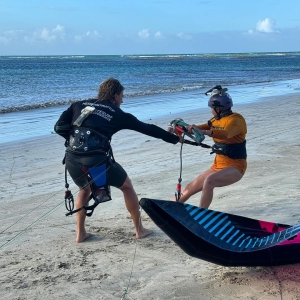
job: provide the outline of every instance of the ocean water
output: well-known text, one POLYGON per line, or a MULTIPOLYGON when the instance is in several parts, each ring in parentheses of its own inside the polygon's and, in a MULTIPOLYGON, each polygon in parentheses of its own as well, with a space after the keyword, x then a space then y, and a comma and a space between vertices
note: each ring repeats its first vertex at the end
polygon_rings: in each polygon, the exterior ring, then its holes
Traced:
POLYGON ((120 80, 125 88, 125 97, 122 109, 132 113, 142 120, 147 120, 182 111, 205 108, 208 98, 204 95, 205 91, 217 84, 227 87, 235 103, 249 103, 257 101, 263 97, 294 92, 300 88, 300 52, 288 53, 263 53, 168 55, 83 56, 0 56, 0 116, 1 136, 0 143, 8 142, 50 134, 53 129, 53 125, 63 110, 72 102, 95 97, 100 83, 108 77, 114 77, 120 80))

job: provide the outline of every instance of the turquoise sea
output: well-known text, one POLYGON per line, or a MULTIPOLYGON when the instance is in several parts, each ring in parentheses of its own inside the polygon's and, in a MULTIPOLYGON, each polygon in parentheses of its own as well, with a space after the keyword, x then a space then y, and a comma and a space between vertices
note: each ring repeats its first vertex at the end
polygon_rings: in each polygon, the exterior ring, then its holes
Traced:
POLYGON ((227 87, 235 103, 250 103, 261 99, 266 96, 278 95, 296 92, 300 87, 300 52, 290 52, 288 53, 191 54, 153 55, 99 56, 0 56, 0 109, 1 143, 9 142, 51 134, 54 123, 65 108, 72 102, 95 97, 100 83, 108 77, 118 78, 125 87, 125 97, 122 109, 134 114, 143 121, 183 111, 206 108, 208 99, 203 92, 217 84, 227 87))

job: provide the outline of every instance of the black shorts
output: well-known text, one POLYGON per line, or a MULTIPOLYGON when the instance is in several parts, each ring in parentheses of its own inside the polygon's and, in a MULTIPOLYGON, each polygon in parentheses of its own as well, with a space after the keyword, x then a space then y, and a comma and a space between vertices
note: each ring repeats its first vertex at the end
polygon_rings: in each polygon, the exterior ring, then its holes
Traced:
MULTIPOLYGON (((85 166, 89 168, 92 168, 105 162, 106 156, 98 157, 100 156, 94 157, 82 157, 74 158, 73 154, 71 157, 67 153, 66 160, 66 167, 75 184, 81 188, 88 185, 88 181, 87 177, 82 169, 82 166, 85 166)), ((116 162, 107 161, 107 168, 106 173, 107 183, 109 186, 113 186, 118 188, 122 186, 126 180, 127 174, 125 170, 123 169, 121 165, 116 162)))

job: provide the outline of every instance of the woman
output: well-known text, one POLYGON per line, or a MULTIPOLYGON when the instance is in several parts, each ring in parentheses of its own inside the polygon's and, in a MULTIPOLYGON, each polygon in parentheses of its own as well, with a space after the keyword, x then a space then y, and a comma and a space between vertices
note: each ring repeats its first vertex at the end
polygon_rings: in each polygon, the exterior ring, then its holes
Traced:
MULTIPOLYGON (((182 141, 182 138, 174 135, 154 125, 141 122, 131 114, 123 112, 120 107, 123 102, 123 94, 124 88, 118 80, 113 78, 109 78, 100 84, 98 98, 74 103, 65 111, 64 111, 55 125, 54 130, 66 139, 66 167, 73 180, 80 189, 76 201, 76 209, 87 205, 87 200, 91 193, 91 189, 86 174, 87 170, 97 170, 97 166, 105 164, 105 172, 99 170, 96 177, 107 177, 107 185, 119 188, 123 193, 126 207, 131 215, 135 229, 136 238, 143 238, 152 233, 151 231, 143 227, 140 217, 138 197, 126 172, 113 158, 111 153, 110 142, 113 134, 123 129, 128 129, 137 131, 143 134, 164 140, 166 142, 175 144, 182 141)), ((85 231, 85 221, 86 217, 85 210, 80 210, 76 215, 77 231, 76 242, 80 243, 91 235, 85 231)))
POLYGON ((192 134, 192 128, 199 129, 205 135, 213 138, 214 144, 212 148, 216 155, 212 166, 197 177, 183 189, 179 202, 185 202, 193 195, 201 191, 200 207, 205 208, 209 207, 213 198, 213 192, 215 187, 221 187, 230 185, 240 180, 245 173, 247 167, 246 156, 246 141, 245 139, 247 131, 246 123, 242 115, 232 112, 231 108, 233 104, 231 97, 221 86, 217 86, 210 91, 214 90, 208 102, 208 104, 214 117, 207 123, 196 126, 194 124, 188 127, 188 132, 192 134))

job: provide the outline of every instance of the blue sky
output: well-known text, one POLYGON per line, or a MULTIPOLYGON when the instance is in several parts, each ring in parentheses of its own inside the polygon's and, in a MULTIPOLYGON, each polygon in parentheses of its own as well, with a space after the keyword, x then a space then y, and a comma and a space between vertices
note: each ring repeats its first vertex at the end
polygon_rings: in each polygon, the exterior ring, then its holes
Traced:
POLYGON ((54 0, 48 1, 26 0, 0 0, 0 55, 78 55, 151 54, 233 53, 246 52, 277 52, 300 51, 300 0, 295 0, 206 0, 201 1, 187 0, 183 1, 175 0, 84 0, 54 0))

